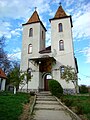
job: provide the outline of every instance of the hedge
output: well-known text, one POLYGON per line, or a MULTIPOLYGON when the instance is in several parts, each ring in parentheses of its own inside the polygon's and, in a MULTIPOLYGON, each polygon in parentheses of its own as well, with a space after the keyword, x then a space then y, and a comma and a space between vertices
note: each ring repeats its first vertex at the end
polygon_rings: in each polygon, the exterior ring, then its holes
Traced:
POLYGON ((59 82, 55 80, 49 80, 49 89, 53 96, 54 94, 56 97, 60 97, 63 93, 63 89, 59 82))

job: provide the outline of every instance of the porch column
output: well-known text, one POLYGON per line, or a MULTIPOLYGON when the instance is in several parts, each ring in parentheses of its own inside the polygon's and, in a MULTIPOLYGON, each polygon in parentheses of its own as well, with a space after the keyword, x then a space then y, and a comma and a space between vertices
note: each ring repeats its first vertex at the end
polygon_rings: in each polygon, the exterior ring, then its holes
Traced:
POLYGON ((5 85, 6 81, 7 80, 3 79, 1 85, 1 90, 5 90, 5 85))

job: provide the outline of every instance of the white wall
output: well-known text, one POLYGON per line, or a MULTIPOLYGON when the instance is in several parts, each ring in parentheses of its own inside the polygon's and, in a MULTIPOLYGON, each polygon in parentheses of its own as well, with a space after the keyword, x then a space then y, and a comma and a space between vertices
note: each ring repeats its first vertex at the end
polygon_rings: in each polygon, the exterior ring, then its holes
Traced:
POLYGON ((65 18, 61 19, 53 20, 51 22, 51 47, 52 53, 53 53, 55 49, 56 53, 54 57, 56 60, 57 61, 55 66, 53 66, 52 70, 53 70, 52 72, 54 80, 55 79, 59 81, 57 82, 60 82, 64 89, 65 88, 74 88, 74 86, 72 82, 66 83, 66 81, 62 79, 61 80, 60 70, 60 66, 64 65, 66 66, 68 65, 73 67, 74 68, 75 68, 74 53, 73 45, 72 30, 70 20, 70 18, 65 18), (64 49, 63 51, 59 51, 59 41, 62 40, 64 41, 64 49), (58 32, 58 24, 61 23, 62 23, 63 27, 63 32, 58 32), (56 69, 58 70, 55 70, 56 69))
POLYGON ((74 56, 73 46, 72 39, 72 31, 71 27, 70 18, 63 18, 65 19, 56 20, 52 20, 51 23, 51 43, 52 47, 51 48, 53 53, 54 48, 56 51, 57 55, 55 57, 57 60, 61 62, 61 64, 73 66, 71 67, 75 67, 74 56), (59 51, 59 41, 62 40, 64 41, 64 51, 59 51), (58 24, 61 23, 62 23, 63 27, 63 32, 58 32, 58 24))
POLYGON ((43 40, 42 39, 42 32, 43 30, 45 35, 45 30, 44 29, 41 25, 40 23, 34 23, 32 24, 24 25, 23 28, 23 33, 22 46, 21 61, 20 69, 24 71, 28 68, 28 59, 31 58, 38 58, 39 56, 39 51, 45 48, 45 36, 43 40), (33 48, 32 49, 32 54, 28 54, 28 45, 31 44, 32 44, 33 48), (33 36, 31 37, 29 37, 29 29, 32 28, 33 28, 33 36))
POLYGON ((1 90, 5 90, 5 86, 6 80, 4 79, 2 79, 1 86, 1 90))

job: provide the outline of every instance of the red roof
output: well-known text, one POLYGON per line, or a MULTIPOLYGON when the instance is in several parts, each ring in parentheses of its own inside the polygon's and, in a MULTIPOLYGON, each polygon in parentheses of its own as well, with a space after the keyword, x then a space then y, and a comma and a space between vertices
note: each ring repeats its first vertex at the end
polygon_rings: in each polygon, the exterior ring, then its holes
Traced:
POLYGON ((55 18, 67 17, 67 15, 63 9, 61 5, 60 5, 54 17, 55 18))
POLYGON ((46 32, 46 29, 43 24, 39 17, 39 16, 36 10, 34 12, 27 22, 27 23, 21 25, 26 25, 34 23, 36 23, 40 22, 43 27, 45 30, 46 32))
POLYGON ((50 19, 49 19, 51 23, 51 20, 54 20, 66 18, 70 17, 71 27, 73 27, 72 23, 72 19, 70 15, 69 17, 65 12, 61 5, 60 5, 58 9, 55 14, 54 18, 50 19))
POLYGON ((35 10, 31 17, 30 18, 27 23, 41 22, 40 21, 40 19, 38 14, 36 10, 35 10))
POLYGON ((51 53, 51 46, 49 46, 44 49, 38 52, 41 54, 47 53, 51 53))
POLYGON ((0 68, 0 78, 5 78, 6 79, 7 78, 3 70, 0 68))

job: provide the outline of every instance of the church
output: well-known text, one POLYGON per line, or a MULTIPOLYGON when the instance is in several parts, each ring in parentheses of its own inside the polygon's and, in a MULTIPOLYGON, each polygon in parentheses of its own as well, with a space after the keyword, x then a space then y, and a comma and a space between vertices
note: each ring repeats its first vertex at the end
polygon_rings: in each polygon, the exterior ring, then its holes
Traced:
MULTIPOLYGON (((22 72, 29 70, 32 77, 31 76, 31 81, 28 82, 28 90, 31 91, 37 91, 35 92, 42 91, 47 91, 49 90, 48 85, 48 81, 51 79, 56 80, 60 83, 63 88, 64 92, 76 93, 75 92, 75 86, 71 80, 68 84, 63 78, 62 80, 62 75, 64 71, 64 66, 70 66, 73 68, 74 68, 76 75, 78 72, 78 68, 76 59, 74 55, 73 41, 72 32, 72 26, 73 28, 72 20, 71 16, 69 16, 67 15, 62 7, 62 5, 60 5, 57 10, 54 17, 50 19, 49 19, 51 26, 51 46, 46 47, 45 45, 46 43, 46 31, 47 31, 45 27, 40 19, 38 14, 36 10, 34 11, 32 15, 26 23, 22 24, 23 28, 22 47, 21 55, 21 59, 20 70, 24 71, 22 72)), ((26 84, 22 87, 23 86, 19 86, 19 90, 21 87, 23 92, 27 90, 27 84, 26 84)), ((74 84, 78 84, 77 80, 74 80, 74 84)))

